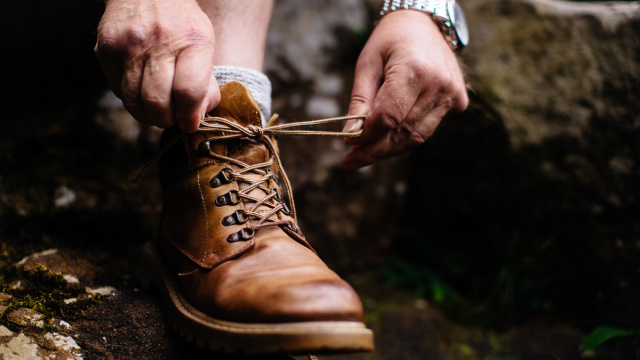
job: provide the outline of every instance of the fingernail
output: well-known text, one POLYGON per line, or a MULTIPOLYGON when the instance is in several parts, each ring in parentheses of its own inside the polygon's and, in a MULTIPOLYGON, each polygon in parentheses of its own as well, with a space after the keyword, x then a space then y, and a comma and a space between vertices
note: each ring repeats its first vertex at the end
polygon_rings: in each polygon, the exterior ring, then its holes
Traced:
POLYGON ((346 126, 345 127, 344 132, 349 132, 349 133, 358 131, 362 128, 363 122, 363 120, 359 119, 356 120, 346 126))

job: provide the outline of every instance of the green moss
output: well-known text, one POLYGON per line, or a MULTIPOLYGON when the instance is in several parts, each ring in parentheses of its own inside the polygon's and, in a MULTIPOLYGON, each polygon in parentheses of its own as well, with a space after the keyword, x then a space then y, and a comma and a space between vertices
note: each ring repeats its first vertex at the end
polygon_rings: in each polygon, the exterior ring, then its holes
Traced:
POLYGON ((69 285, 60 273, 53 272, 42 265, 31 269, 18 265, 13 265, 4 261, 0 265, 0 288, 2 292, 10 294, 12 298, 1 302, 8 307, 0 319, 0 324, 12 326, 5 316, 15 309, 26 308, 34 310, 44 315, 45 324, 52 318, 56 318, 68 320, 74 320, 83 316, 86 309, 90 306, 100 301, 100 296, 81 296, 86 294, 81 287, 69 285), (11 285, 20 281, 20 286, 16 289, 11 289, 11 285), (74 302, 65 303, 65 299, 78 299, 74 302))

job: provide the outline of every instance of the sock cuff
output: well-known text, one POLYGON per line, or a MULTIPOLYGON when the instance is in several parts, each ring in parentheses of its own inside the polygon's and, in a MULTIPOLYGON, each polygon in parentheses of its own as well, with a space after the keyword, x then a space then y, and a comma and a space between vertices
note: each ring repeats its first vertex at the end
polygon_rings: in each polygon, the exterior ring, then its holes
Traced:
POLYGON ((265 126, 267 121, 271 115, 271 93, 272 89, 270 79, 263 73, 252 69, 236 66, 214 66, 213 70, 217 81, 220 86, 232 81, 238 81, 244 84, 251 92, 260 109, 263 126, 265 126))

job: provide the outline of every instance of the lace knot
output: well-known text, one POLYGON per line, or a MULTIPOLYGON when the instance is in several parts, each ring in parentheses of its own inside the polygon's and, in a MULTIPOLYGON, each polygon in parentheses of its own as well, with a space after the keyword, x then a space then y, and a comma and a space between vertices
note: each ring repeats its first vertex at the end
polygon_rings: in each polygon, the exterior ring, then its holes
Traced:
POLYGON ((249 137, 256 140, 260 140, 262 139, 264 135, 264 131, 262 127, 257 126, 253 125, 249 125, 247 129, 248 129, 251 134, 249 137))

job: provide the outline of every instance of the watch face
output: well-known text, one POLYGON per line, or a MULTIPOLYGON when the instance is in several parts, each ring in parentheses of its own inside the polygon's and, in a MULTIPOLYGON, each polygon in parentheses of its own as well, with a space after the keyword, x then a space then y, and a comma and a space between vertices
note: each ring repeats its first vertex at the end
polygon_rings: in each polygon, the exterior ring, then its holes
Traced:
POLYGON ((457 37, 459 41, 459 47, 467 46, 469 42, 469 33, 464 15, 460 7, 457 3, 453 2, 448 2, 448 13, 456 33, 457 37))

